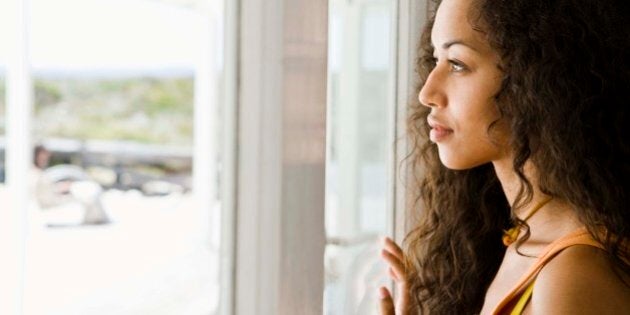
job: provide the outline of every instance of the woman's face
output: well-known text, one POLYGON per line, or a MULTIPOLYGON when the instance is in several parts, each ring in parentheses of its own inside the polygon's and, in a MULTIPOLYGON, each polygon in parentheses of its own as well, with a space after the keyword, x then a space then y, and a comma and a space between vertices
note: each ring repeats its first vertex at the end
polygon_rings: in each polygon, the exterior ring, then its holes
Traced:
POLYGON ((502 73, 498 67, 499 57, 491 48, 481 32, 473 30, 468 17, 469 9, 473 0, 444 0, 439 7, 431 35, 436 64, 419 94, 419 101, 432 109, 427 121, 431 127, 430 140, 437 144, 441 162, 450 169, 466 169, 503 158, 506 151, 507 128, 499 121, 493 126, 491 136, 488 131, 490 125, 498 119, 500 115, 495 105, 494 97, 499 91, 502 79, 502 73))

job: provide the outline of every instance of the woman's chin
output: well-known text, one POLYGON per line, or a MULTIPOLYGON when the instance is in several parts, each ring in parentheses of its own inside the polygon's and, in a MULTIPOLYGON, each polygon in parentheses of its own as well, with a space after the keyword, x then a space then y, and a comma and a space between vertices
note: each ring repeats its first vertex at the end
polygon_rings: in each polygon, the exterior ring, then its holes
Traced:
POLYGON ((464 170, 471 169, 480 165, 485 164, 486 161, 482 161, 469 159, 462 159, 460 155, 456 157, 451 155, 447 156, 440 155, 440 160, 443 166, 451 170, 464 170))

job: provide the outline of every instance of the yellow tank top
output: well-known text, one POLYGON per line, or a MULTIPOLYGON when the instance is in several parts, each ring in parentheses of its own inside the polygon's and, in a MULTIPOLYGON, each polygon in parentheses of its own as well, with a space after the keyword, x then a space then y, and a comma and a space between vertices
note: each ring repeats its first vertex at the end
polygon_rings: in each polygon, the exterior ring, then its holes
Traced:
POLYGON ((510 315, 521 315, 530 299, 533 292, 534 284, 536 282, 532 282, 526 289, 523 293, 518 300, 516 304, 510 313, 510 315))

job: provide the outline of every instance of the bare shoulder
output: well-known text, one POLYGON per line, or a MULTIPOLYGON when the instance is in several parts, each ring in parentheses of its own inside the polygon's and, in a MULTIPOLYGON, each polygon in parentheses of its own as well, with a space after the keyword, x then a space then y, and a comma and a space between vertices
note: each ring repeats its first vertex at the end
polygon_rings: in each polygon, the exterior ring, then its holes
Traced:
MULTIPOLYGON (((613 269, 613 264, 604 251, 594 247, 583 245, 576 245, 562 251, 544 267, 538 276, 534 288, 530 308, 532 314, 621 314, 630 309, 630 289, 613 269)), ((630 279, 625 276, 626 283, 630 279)))

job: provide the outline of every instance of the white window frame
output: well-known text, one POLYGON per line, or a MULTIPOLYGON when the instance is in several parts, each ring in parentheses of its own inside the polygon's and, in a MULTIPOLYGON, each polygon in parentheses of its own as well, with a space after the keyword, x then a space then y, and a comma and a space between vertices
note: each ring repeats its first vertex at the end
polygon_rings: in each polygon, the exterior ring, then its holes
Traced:
POLYGON ((17 315, 22 314, 22 303, 24 283, 24 267, 26 248, 26 228, 29 179, 32 151, 30 135, 33 92, 29 58, 28 40, 28 23, 30 0, 8 0, 9 19, 5 25, 8 29, 9 57, 7 61, 6 118, 7 122, 6 136, 5 159, 7 199, 0 206, 0 252, 3 258, 0 270, 0 279, 4 279, 0 285, 0 314, 17 315))
POLYGON ((224 46, 223 85, 224 100, 223 105, 223 120, 222 124, 223 136, 221 143, 221 187, 219 199, 221 203, 219 261, 220 270, 219 279, 220 292, 218 314, 225 315, 234 314, 235 299, 234 282, 235 278, 236 212, 237 157, 238 149, 237 137, 238 115, 238 64, 239 38, 238 34, 239 28, 239 1, 224 1, 224 46))
POLYGON ((297 0, 293 1, 273 0, 241 0, 239 7, 238 80, 237 173, 235 213, 236 219, 233 314, 321 314, 323 297, 324 211, 324 191, 327 25, 327 1, 297 0))

